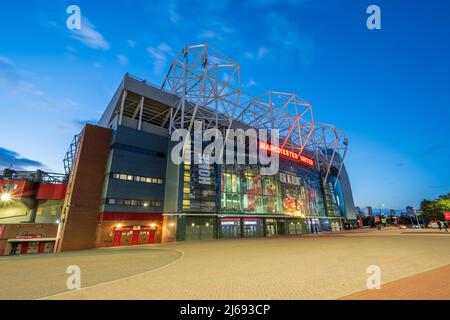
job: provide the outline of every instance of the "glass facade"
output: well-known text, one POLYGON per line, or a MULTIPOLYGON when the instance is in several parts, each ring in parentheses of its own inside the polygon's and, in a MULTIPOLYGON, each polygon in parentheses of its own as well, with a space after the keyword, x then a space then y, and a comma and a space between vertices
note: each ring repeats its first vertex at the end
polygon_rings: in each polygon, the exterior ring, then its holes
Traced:
POLYGON ((214 164, 210 165, 206 163, 199 165, 192 165, 190 160, 193 155, 189 146, 186 148, 183 183, 183 212, 206 213, 216 213, 218 208, 217 203, 217 165, 214 164))
POLYGON ((182 230, 177 231, 177 237, 181 240, 270 236, 281 235, 294 235, 324 231, 339 231, 341 222, 337 218, 342 215, 343 209, 339 206, 344 202, 339 196, 339 190, 334 191, 334 181, 322 186, 321 176, 315 167, 307 167, 283 158, 279 159, 279 172, 273 176, 261 175, 259 165, 238 164, 228 165, 207 164, 195 165, 190 162, 193 157, 192 148, 187 147, 183 175, 183 192, 182 211, 186 216, 182 215, 179 219, 179 226, 182 230))
POLYGON ((220 193, 221 197, 220 208, 220 213, 269 214, 280 214, 299 217, 310 216, 325 216, 325 208, 320 179, 320 176, 314 170, 290 165, 283 161, 280 161, 280 170, 277 175, 269 176, 261 176, 257 166, 241 165, 223 165, 221 169, 221 178, 220 193))

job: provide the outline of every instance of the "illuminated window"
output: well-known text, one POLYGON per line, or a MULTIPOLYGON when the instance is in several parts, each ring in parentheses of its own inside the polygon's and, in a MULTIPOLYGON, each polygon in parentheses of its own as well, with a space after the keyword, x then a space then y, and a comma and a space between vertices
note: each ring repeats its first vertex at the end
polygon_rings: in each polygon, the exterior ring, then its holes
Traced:
POLYGON ((106 202, 107 204, 114 205, 136 206, 153 207, 160 207, 162 203, 161 201, 157 200, 146 200, 126 199, 107 199, 106 202))
POLYGON ((162 184, 164 183, 164 179, 160 178, 147 177, 139 176, 135 176, 126 174, 118 173, 113 173, 112 176, 113 179, 117 179, 122 180, 139 182, 148 183, 158 184, 162 184))

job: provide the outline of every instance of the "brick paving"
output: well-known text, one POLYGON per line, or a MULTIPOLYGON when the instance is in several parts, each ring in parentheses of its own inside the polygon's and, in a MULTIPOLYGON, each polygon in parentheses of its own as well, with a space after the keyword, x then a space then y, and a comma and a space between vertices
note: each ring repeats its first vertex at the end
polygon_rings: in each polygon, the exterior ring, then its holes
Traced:
POLYGON ((450 265, 449 265, 432 270, 391 282, 384 285, 379 289, 366 290, 343 297, 342 300, 425 300, 450 300, 450 265))
MULTIPOLYGON (((183 242, 141 247, 137 250, 121 248, 125 253, 124 259, 115 261, 110 267, 107 262, 113 249, 95 250, 109 254, 96 256, 81 272, 87 275, 96 267, 95 260, 102 265, 102 273, 115 277, 113 281, 101 277, 92 286, 60 294, 49 285, 54 282, 62 282, 61 275, 55 277, 53 265, 57 259, 47 256, 32 258, 39 262, 40 270, 32 277, 26 275, 30 270, 21 270, 22 258, 9 259, 11 263, 5 271, 0 258, 0 283, 8 282, 8 297, 12 299, 21 298, 20 290, 14 290, 14 283, 7 276, 15 266, 15 281, 23 276, 30 280, 28 284, 34 291, 34 298, 55 294, 49 299, 337 299, 366 291, 367 267, 374 264, 380 266, 382 272, 381 279, 383 288, 387 287, 390 282, 450 265, 450 236, 441 234, 432 235, 404 234, 399 230, 375 231, 371 230, 320 236, 301 236, 270 238, 200 241, 183 242), (177 255, 162 257, 154 254, 153 249, 163 249, 167 252, 174 251, 177 255), (134 272, 127 271, 131 264, 134 272), (162 269, 163 263, 171 263, 162 269)), ((73 253, 69 263, 77 264, 77 254, 82 260, 85 252, 73 253)), ((450 299, 449 291, 440 291, 443 298, 450 299)), ((432 282, 432 288, 440 288, 439 283, 432 282)))

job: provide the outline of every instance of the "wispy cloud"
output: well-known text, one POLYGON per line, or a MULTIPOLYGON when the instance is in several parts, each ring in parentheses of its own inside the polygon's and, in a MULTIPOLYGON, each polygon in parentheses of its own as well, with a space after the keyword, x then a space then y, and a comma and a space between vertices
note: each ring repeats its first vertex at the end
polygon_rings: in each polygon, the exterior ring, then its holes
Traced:
POLYGON ((261 60, 265 57, 266 57, 270 50, 268 48, 264 47, 259 47, 256 51, 255 53, 251 52, 248 51, 244 53, 244 58, 248 59, 249 60, 254 60, 256 59, 261 60))
POLYGON ((246 88, 250 88, 251 87, 256 86, 256 83, 254 79, 252 78, 250 78, 245 85, 246 88))
POLYGON ((250 7, 255 8, 263 8, 275 5, 279 5, 281 4, 285 6, 288 5, 295 6, 299 6, 304 4, 310 0, 248 0, 244 2, 250 7))
POLYGON ((168 6, 169 19, 172 23, 176 23, 180 20, 180 16, 177 11, 176 4, 174 3, 170 3, 168 6))
POLYGON ((39 108, 45 110, 53 110, 65 108, 72 108, 78 104, 68 98, 64 99, 55 99, 45 94, 37 84, 36 86, 37 81, 36 76, 31 72, 24 70, 20 70, 12 66, 0 63, 0 86, 9 97, 9 98, 18 97, 25 99, 23 104, 35 108, 39 108))
POLYGON ((226 22, 222 21, 221 19, 217 19, 210 23, 209 28, 206 28, 201 31, 197 36, 198 39, 205 40, 218 40, 223 41, 227 35, 233 34, 235 31, 234 29, 229 27, 226 22))
POLYGON ((128 57, 124 55, 118 54, 117 56, 116 54, 117 61, 122 65, 127 65, 129 60, 128 61, 128 57))
POLYGON ((255 59, 255 55, 253 53, 249 52, 244 52, 244 58, 249 60, 253 60, 255 59))
POLYGON ((167 65, 168 59, 169 56, 173 56, 173 51, 172 49, 167 43, 163 42, 164 43, 160 43, 157 47, 149 47, 147 48, 147 52, 152 59, 153 59, 154 73, 154 74, 159 75, 163 73, 167 65))
POLYGON ((257 56, 259 59, 263 59, 268 53, 269 51, 268 49, 264 47, 260 47, 257 52, 257 56))
POLYGON ((1 56, 0 54, 0 63, 2 63, 10 66, 14 66, 14 65, 13 61, 9 58, 5 56, 1 56))
POLYGON ((135 48, 136 46, 136 41, 134 40, 128 40, 127 42, 130 48, 135 48))
POLYGON ((312 63, 315 50, 315 44, 311 37, 308 36, 299 30, 299 25, 295 23, 282 14, 273 11, 268 13, 265 21, 267 29, 268 39, 272 42, 274 46, 280 46, 287 55, 296 57, 297 61, 304 65, 308 65, 312 63))
POLYGON ((47 167, 43 163, 38 161, 27 158, 21 157, 19 153, 15 152, 15 151, 0 147, 0 169, 8 168, 12 166, 13 169, 21 170, 28 169, 37 169, 39 168, 44 169, 47 167))
POLYGON ((428 156, 442 149, 446 148, 446 145, 440 144, 434 144, 423 150, 419 155, 422 156, 428 156))
POLYGON ((36 85, 29 81, 25 79, 13 68, 2 68, 0 64, 0 85, 4 88, 8 88, 8 92, 14 95, 19 94, 30 94, 37 97, 42 97, 44 94, 36 85))
POLYGON ((96 30, 95 26, 92 24, 90 22, 87 18, 83 16, 80 30, 75 29, 73 30, 69 30, 71 37, 77 40, 91 48, 96 49, 100 49, 107 50, 111 47, 109 43, 100 32, 96 30))
POLYGON ((222 35, 214 31, 210 30, 203 30, 197 37, 198 39, 207 40, 217 39, 218 40, 222 40, 224 39, 222 35))

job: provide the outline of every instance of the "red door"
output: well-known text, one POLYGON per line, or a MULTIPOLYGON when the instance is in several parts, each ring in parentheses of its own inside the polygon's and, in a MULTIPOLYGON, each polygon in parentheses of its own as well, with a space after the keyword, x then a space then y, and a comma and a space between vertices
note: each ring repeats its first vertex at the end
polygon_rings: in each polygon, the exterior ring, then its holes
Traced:
POLYGON ((148 243, 151 244, 155 242, 155 230, 149 230, 148 243))
POLYGON ((28 244, 29 246, 28 242, 22 242, 20 253, 21 254, 26 254, 28 249, 28 244))
POLYGON ((40 241, 38 245, 38 253, 44 253, 45 251, 45 246, 46 242, 44 241, 40 241))
POLYGON ((115 231, 114 234, 113 246, 120 246, 121 242, 121 239, 122 231, 115 231))
POLYGON ((139 237, 139 230, 134 230, 132 236, 132 243, 130 244, 135 245, 139 244, 138 243, 139 237))

